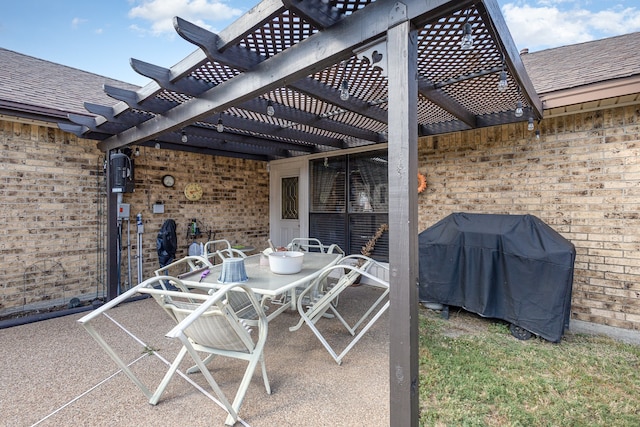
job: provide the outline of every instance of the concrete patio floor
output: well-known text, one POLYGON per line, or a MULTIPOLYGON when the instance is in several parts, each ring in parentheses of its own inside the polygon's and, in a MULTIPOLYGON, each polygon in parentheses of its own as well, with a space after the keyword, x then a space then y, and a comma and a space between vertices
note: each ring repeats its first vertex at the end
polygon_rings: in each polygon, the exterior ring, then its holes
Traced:
MULTIPOLYGON (((10 426, 146 426, 173 425, 196 426, 223 426, 227 413, 182 377, 174 376, 157 406, 151 406, 141 391, 124 375, 77 321, 81 313, 0 330, 0 351, 3 367, 0 377, 0 424, 10 426)), ((265 357, 272 394, 267 396, 258 369, 255 374, 239 413, 242 421, 235 424, 255 427, 286 426, 389 426, 388 312, 383 315, 344 359, 341 366, 337 365, 307 326, 293 333, 287 329, 298 321, 298 313, 286 312, 270 322, 265 357)), ((110 316, 167 360, 172 361, 180 347, 179 342, 163 337, 173 326, 172 321, 151 298, 124 304, 110 311, 110 316)), ((155 388, 168 368, 158 357, 146 354, 142 345, 104 316, 96 327, 148 387, 155 388)), ((246 366, 242 363, 219 358, 211 365, 214 376, 224 391, 233 396, 246 366)), ((362 301, 372 301, 380 291, 366 286, 348 288, 340 299, 341 312, 357 314, 362 301)), ((328 335, 337 343, 349 335, 335 320, 324 319, 323 331, 336 329, 328 335)), ((208 391, 211 391, 200 373, 187 376, 208 391)), ((185 357, 181 371, 192 365, 190 357, 185 357)))

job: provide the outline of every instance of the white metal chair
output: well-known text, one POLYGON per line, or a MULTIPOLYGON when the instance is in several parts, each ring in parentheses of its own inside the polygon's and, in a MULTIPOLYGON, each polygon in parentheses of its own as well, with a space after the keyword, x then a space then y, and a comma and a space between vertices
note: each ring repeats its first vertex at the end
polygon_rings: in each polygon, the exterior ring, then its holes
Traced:
POLYGON ((184 275, 191 274, 196 271, 203 271, 214 265, 202 256, 194 255, 190 255, 174 261, 171 263, 154 271, 155 276, 166 276, 179 278, 184 275))
MULTIPOLYGON (((331 253, 338 253, 344 255, 345 253, 339 245, 335 244, 325 245, 317 238, 293 238, 291 242, 286 246, 287 250, 292 251, 312 252, 331 253)), ((295 291, 296 293, 296 298, 298 298, 303 291, 307 288, 309 284, 297 287, 295 291)), ((309 297, 305 297, 307 303, 309 297)), ((329 279, 325 278, 325 282, 329 279)), ((334 303, 337 304, 337 299, 334 303)))
POLYGON ((291 242, 286 246, 287 250, 294 251, 318 252, 327 253, 339 253, 344 254, 344 251, 336 244, 332 244, 328 246, 324 245, 319 239, 315 238, 293 238, 291 242))
POLYGON ((171 282, 177 290, 186 288, 178 278, 166 276, 158 276, 147 280, 79 320, 92 337, 96 340, 123 371, 142 391, 152 405, 156 404, 187 353, 191 356, 196 365, 188 370, 188 373, 201 372, 228 414, 224 424, 232 425, 237 421, 239 410, 257 365, 261 364, 263 380, 267 393, 271 392, 263 356, 263 351, 267 336, 268 326, 266 317, 260 308, 259 303, 251 290, 240 284, 227 285, 209 295, 162 289, 164 283, 171 282), (136 294, 150 294, 169 315, 178 323, 166 336, 179 339, 183 346, 156 390, 152 392, 136 377, 126 364, 93 328, 92 321, 98 316, 136 294), (232 404, 222 391, 206 366, 216 355, 244 360, 248 363, 232 404), (249 326, 237 316, 225 297, 228 293, 245 291, 258 313, 257 338, 252 338, 249 326), (203 360, 198 353, 208 353, 207 357, 203 360), (231 290, 237 287, 241 289, 231 290))
MULTIPOLYGON (((199 272, 209 274, 208 270, 214 265, 213 258, 217 258, 221 261, 229 257, 246 257, 245 253, 231 249, 230 244, 228 250, 226 248, 214 252, 210 252, 208 259, 204 256, 187 256, 175 261, 170 264, 154 271, 156 276, 170 276, 179 278, 199 272)), ((227 299, 238 316, 255 325, 258 319, 258 315, 253 308, 250 300, 244 292, 231 291, 227 296, 227 299)), ((164 289, 174 289, 175 284, 171 284, 164 282, 161 284, 164 289)), ((185 292, 190 292, 189 288, 179 289, 185 292)), ((220 240, 219 242, 227 242, 220 240)))
POLYGON ((374 265, 388 271, 388 267, 368 257, 361 255, 350 255, 342 259, 338 264, 325 268, 317 278, 300 295, 297 302, 297 308, 301 318, 295 326, 291 327, 290 331, 298 330, 303 324, 307 324, 329 353, 337 363, 341 364, 344 357, 388 308, 389 282, 369 273, 368 270, 374 265), (367 277, 373 285, 382 288, 382 293, 373 304, 369 306, 364 314, 351 326, 339 311, 335 303, 344 290, 353 284, 361 276, 367 277), (338 355, 319 329, 317 323, 322 319, 329 321, 336 318, 353 337, 346 347, 338 355), (337 283, 327 278, 336 272, 340 273, 337 283), (357 261, 361 259, 361 266, 357 261))
POLYGON ((221 261, 225 258, 234 257, 246 257, 245 253, 237 249, 233 249, 229 241, 225 239, 218 239, 220 240, 209 241, 204 244, 204 248, 203 257, 208 260, 212 264, 216 264, 221 261))
MULTIPOLYGON (((254 307, 247 295, 242 292, 229 292, 227 299, 239 316, 251 323, 257 321, 258 316, 254 309, 254 307)), ((246 254, 241 251, 231 248, 230 243, 227 248, 208 254, 208 259, 213 260, 216 256, 221 262, 228 258, 246 258, 246 254)), ((261 298, 261 306, 263 311, 268 310, 268 306, 265 305, 266 301, 266 298, 261 298)))

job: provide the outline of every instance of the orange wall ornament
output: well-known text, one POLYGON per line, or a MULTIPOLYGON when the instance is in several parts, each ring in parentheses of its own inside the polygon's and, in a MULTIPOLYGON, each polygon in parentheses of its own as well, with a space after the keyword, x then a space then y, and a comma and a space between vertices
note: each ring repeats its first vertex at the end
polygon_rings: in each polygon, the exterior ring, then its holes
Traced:
POLYGON ((421 173, 418 173, 417 176, 418 181, 418 185, 417 192, 420 193, 424 192, 424 191, 427 187, 427 183, 425 175, 421 173))

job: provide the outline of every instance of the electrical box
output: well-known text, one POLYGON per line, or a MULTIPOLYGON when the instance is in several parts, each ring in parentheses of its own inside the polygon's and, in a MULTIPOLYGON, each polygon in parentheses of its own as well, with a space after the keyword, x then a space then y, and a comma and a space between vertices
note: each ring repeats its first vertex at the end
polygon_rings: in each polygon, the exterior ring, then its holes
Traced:
POLYGON ((112 192, 117 193, 130 193, 134 191, 134 166, 133 161, 130 157, 123 153, 113 153, 110 157, 110 179, 112 192))
POLYGON ((161 202, 156 202, 153 206, 153 212, 154 214, 159 213, 164 213, 164 204, 161 202))
POLYGON ((117 217, 120 219, 129 219, 130 211, 130 204, 120 203, 118 204, 117 217))

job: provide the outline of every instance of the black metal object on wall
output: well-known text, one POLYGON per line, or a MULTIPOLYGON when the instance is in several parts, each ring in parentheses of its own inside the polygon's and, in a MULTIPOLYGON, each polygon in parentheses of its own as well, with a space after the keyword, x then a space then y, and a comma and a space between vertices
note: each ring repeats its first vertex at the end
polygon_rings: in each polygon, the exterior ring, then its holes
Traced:
POLYGON ((537 217, 530 215, 506 215, 455 213, 448 216, 419 234, 419 297, 421 302, 434 302, 450 306, 457 306, 485 317, 502 319, 553 342, 559 342, 565 329, 569 327, 575 251, 575 246, 537 217))

